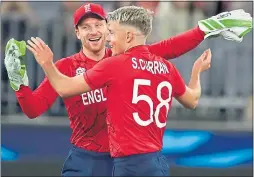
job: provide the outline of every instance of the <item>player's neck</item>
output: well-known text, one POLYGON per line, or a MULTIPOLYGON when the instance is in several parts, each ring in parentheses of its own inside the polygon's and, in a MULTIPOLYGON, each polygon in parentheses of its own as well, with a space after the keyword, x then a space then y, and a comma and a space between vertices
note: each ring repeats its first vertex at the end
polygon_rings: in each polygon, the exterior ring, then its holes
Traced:
POLYGON ((97 52, 93 52, 85 48, 82 48, 82 50, 85 56, 92 60, 98 61, 104 58, 106 49, 105 46, 103 49, 97 52))
POLYGON ((134 47, 138 46, 145 45, 145 42, 147 41, 143 40, 136 40, 131 43, 129 45, 126 49, 125 51, 126 51, 134 47))

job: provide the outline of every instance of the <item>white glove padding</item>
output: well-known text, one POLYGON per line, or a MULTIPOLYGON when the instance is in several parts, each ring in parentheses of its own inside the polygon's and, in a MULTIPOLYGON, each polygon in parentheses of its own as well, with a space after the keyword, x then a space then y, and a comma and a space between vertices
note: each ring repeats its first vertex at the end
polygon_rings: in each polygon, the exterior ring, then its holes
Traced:
POLYGON ((249 13, 244 12, 244 11, 245 10, 241 9, 239 10, 235 10, 228 12, 224 12, 212 17, 205 20, 198 21, 198 25, 201 30, 205 32, 205 39, 209 37, 214 37, 220 35, 222 35, 225 39, 230 40, 234 40, 239 42, 242 41, 243 36, 250 32, 252 28, 252 18, 249 13), (237 35, 238 39, 236 37, 232 38, 228 36, 234 36, 237 35))
POLYGON ((28 85, 28 79, 25 62, 26 45, 25 41, 18 41, 12 38, 8 41, 6 46, 4 63, 6 68, 11 87, 16 91, 18 91, 19 90, 21 85, 29 86, 28 85))
POLYGON ((252 28, 248 28, 234 27, 236 28, 232 28, 228 30, 221 32, 221 34, 224 39, 238 42, 242 42, 244 36, 252 30, 252 28))
POLYGON ((243 37, 240 38, 239 36, 234 33, 230 31, 222 31, 221 34, 222 35, 224 39, 238 42, 240 43, 241 41, 242 43, 243 37))

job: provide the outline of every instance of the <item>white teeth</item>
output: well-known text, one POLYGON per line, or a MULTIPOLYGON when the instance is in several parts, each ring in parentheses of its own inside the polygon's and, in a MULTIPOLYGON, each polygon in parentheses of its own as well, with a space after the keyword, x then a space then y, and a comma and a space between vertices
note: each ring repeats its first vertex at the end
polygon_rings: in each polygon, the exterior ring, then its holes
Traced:
POLYGON ((96 41, 100 39, 100 37, 98 38, 88 39, 91 41, 96 41))

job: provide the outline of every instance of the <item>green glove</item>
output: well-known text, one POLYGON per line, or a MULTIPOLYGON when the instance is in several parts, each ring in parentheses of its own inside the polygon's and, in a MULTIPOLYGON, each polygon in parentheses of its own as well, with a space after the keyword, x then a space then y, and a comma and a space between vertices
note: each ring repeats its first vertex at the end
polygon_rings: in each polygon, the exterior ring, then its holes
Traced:
POLYGON ((252 18, 249 13, 247 13, 242 9, 238 9, 240 10, 235 10, 228 12, 224 12, 217 15, 204 20, 200 20, 198 23, 199 28, 206 34, 204 39, 214 37, 221 35, 224 39, 231 40, 239 42, 241 42, 244 36, 251 31, 253 26, 252 23, 252 18))
POLYGON ((28 85, 28 79, 25 60, 26 60, 25 56, 26 52, 26 45, 25 41, 18 41, 12 38, 7 43, 5 50, 5 57, 4 62, 10 82, 11 87, 16 91, 18 91, 19 90, 21 85, 29 86, 28 85))

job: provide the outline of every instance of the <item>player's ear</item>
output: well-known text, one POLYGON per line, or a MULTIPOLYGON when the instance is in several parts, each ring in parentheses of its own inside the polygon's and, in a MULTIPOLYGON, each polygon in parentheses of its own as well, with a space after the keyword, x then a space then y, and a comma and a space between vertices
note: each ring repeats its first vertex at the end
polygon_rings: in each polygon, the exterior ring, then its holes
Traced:
POLYGON ((80 34, 78 28, 79 27, 75 27, 75 31, 76 35, 79 40, 81 39, 80 36, 80 34))
POLYGON ((131 32, 127 32, 126 39, 127 43, 130 43, 133 39, 133 33, 131 32))

